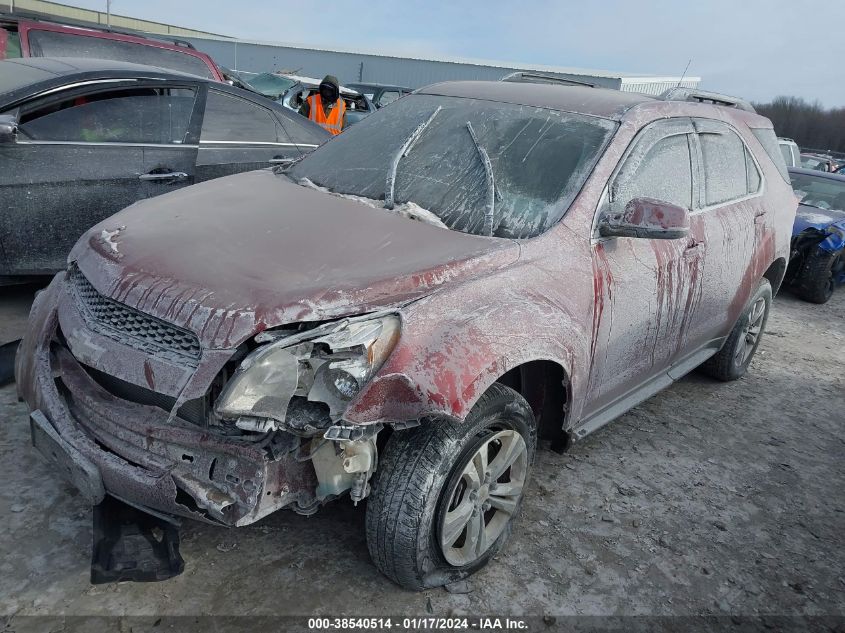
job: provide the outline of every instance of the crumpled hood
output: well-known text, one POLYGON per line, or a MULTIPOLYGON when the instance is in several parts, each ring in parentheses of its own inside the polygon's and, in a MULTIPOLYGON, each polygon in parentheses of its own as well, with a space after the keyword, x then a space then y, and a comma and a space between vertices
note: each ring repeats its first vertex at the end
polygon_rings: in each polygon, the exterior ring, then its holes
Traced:
POLYGON ((99 292, 125 304, 196 332, 205 348, 229 349, 262 330, 300 321, 315 321, 368 312, 424 296, 446 283, 469 279, 511 264, 519 258, 519 245, 509 240, 474 236, 443 229, 292 183, 266 169, 218 179, 136 203, 86 232, 69 256, 99 292))
POLYGON ((841 228, 845 228, 845 211, 837 210, 827 210, 807 205, 799 204, 793 229, 793 235, 797 235, 808 228, 815 228, 823 231, 833 224, 839 225, 841 228))

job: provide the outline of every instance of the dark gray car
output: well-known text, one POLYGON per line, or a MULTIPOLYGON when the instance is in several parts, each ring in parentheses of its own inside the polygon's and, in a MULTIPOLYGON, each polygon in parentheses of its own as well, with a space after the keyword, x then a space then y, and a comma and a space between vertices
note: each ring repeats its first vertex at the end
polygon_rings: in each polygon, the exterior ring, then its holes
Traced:
POLYGON ((63 269, 70 248, 87 228, 136 201, 209 179, 292 161, 315 148, 330 136, 323 129, 259 95, 200 77, 135 64, 98 60, 31 58, 0 61, 0 194, 0 283, 14 281, 21 276, 47 274, 63 269))

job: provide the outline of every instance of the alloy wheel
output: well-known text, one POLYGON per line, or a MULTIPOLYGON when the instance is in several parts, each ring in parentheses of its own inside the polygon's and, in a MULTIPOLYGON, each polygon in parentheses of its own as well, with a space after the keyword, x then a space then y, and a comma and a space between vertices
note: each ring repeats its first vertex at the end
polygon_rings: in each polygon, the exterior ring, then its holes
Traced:
POLYGON ((749 315, 744 331, 738 342, 737 349, 735 353, 735 361, 738 367, 744 365, 754 350, 757 344, 762 331, 762 327, 766 312, 766 299, 763 297, 759 297, 752 306, 749 315))
POLYGON ((440 524, 440 542, 441 550, 447 562, 455 566, 465 566, 480 558, 496 541, 505 529, 516 510, 524 490, 528 467, 528 452, 526 444, 520 433, 512 430, 499 430, 486 436, 464 464, 460 476, 447 493, 448 504, 440 524))

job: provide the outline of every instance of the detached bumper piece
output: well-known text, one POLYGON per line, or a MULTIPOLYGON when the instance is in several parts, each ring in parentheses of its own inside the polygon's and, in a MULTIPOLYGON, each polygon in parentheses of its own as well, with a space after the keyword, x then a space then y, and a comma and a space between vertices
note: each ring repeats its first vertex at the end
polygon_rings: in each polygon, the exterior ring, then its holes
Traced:
POLYGON ((135 508, 113 497, 107 495, 93 510, 93 548, 90 580, 92 584, 100 584, 125 581, 144 582, 162 581, 176 576, 184 572, 184 562, 179 552, 179 533, 176 525, 135 508))

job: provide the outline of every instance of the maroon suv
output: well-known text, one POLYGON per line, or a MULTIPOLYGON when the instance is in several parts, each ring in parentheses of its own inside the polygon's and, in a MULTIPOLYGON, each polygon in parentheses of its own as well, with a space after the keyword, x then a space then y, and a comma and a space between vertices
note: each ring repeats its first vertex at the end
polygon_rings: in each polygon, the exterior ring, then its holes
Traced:
POLYGON ((486 564, 506 540, 521 502, 539 438, 562 450, 698 366, 720 380, 736 379, 748 369, 785 270, 796 204, 770 121, 741 109, 590 88, 489 82, 456 82, 434 85, 385 107, 288 168, 226 177, 138 203, 92 229, 75 245, 68 266, 36 300, 16 366, 19 393, 29 403, 34 444, 94 503, 109 495, 161 515, 179 515, 229 526, 245 526, 282 507, 308 514, 336 496, 366 499, 367 539, 376 567, 402 586, 417 589, 461 579, 486 564))
POLYGON ((63 25, 44 22, 0 17, 0 60, 18 57, 58 57, 91 58, 138 63, 187 73, 224 82, 224 77, 220 69, 208 55, 196 50, 188 43, 167 42, 138 35, 133 35, 97 29, 63 25))

